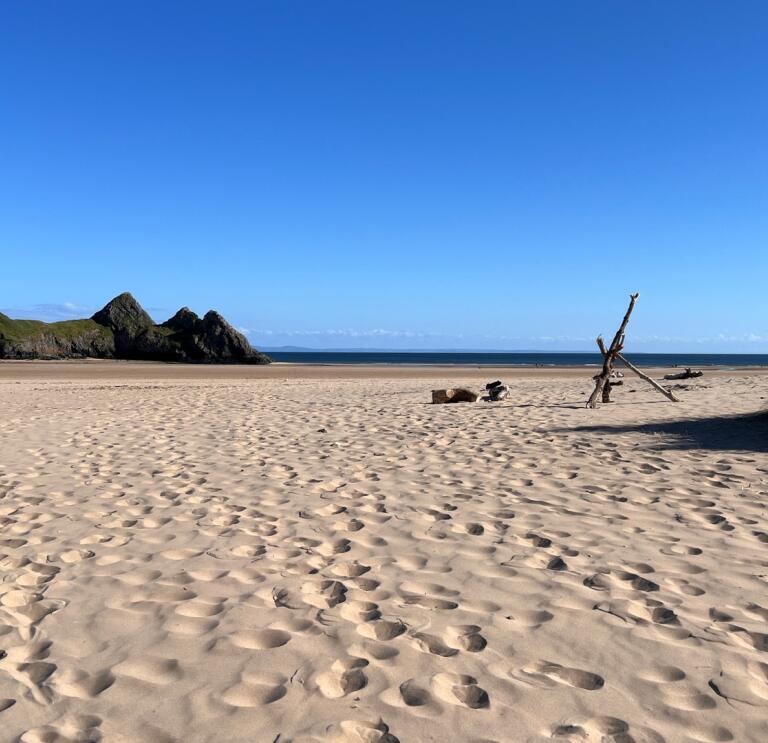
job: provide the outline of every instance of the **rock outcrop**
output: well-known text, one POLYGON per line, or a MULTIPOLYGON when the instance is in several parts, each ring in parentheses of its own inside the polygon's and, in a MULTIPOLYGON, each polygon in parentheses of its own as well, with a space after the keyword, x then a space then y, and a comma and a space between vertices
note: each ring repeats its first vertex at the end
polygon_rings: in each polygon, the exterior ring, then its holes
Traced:
POLYGON ((93 315, 91 319, 98 323, 111 329, 117 334, 123 335, 127 338, 136 337, 153 327, 153 320, 130 293, 124 292, 111 300, 100 310, 93 315))
POLYGON ((244 336, 230 325, 219 313, 211 310, 202 319, 185 307, 164 323, 158 326, 130 293, 122 293, 88 319, 51 323, 29 320, 13 320, 0 313, 0 357, 5 359, 108 358, 207 363, 270 364, 269 357, 255 350, 244 336))

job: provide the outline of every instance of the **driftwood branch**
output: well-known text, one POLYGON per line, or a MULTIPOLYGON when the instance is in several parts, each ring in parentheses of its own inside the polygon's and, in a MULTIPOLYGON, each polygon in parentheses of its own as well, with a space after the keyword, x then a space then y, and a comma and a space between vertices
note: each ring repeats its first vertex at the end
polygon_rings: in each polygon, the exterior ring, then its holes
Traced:
POLYGON ((677 373, 673 373, 664 375, 664 380, 682 380, 699 377, 703 376, 703 372, 699 370, 700 371, 694 371, 690 368, 686 368, 685 372, 677 373))
MULTIPOLYGON (((616 333, 610 346, 604 354, 603 359, 603 369, 597 378, 595 387, 585 407, 594 408, 597 406, 597 399, 605 389, 606 383, 610 384, 609 380, 613 365, 614 360, 623 348, 626 327, 628 323, 636 302, 640 293, 630 294, 630 303, 620 326, 616 333)), ((601 345, 601 352, 604 346, 600 338, 597 344, 601 345)), ((607 391, 610 392, 610 386, 607 391)))
MULTIPOLYGON (((602 390, 602 403, 610 403, 610 395, 613 384, 610 378, 610 373, 608 378, 606 379, 602 390)), ((597 344, 604 360, 608 352, 605 346, 602 336, 598 336, 597 340, 597 344)), ((599 376, 598 374, 595 378, 596 380, 599 376)))
POLYGON ((671 401, 678 403, 679 399, 675 397, 671 391, 665 389, 649 376, 642 372, 619 353, 616 353, 616 357, 628 368, 641 378, 650 384, 657 390, 671 401))

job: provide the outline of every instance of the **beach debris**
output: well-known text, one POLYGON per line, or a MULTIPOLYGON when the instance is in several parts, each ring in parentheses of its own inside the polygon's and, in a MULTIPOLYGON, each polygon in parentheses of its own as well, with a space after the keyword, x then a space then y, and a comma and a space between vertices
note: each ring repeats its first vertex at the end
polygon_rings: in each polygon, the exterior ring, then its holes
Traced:
POLYGON ((596 408, 599 395, 604 403, 610 403, 610 391, 615 382, 610 381, 614 372, 613 365, 616 359, 642 379, 647 382, 668 399, 675 402, 679 401, 670 390, 664 388, 628 361, 621 353, 624 347, 625 331, 636 302, 639 297, 639 293, 630 294, 630 303, 621 324, 612 341, 610 347, 606 349, 602 336, 597 337, 597 344, 603 357, 603 367, 601 372, 595 376, 595 387, 586 404, 586 408, 596 408))
POLYGON ((497 380, 486 385, 485 388, 487 392, 487 395, 483 396, 483 401, 492 402, 500 401, 509 396, 510 391, 508 386, 497 380))
MULTIPOLYGON (((611 402, 610 397, 610 390, 616 386, 620 386, 624 384, 623 379, 624 375, 621 371, 612 371, 608 380, 607 380, 603 389, 602 401, 607 403, 611 402)), ((600 373, 592 377, 596 382, 600 377, 600 373)))
POLYGON ((450 388, 448 389, 440 389, 432 390, 432 404, 438 404, 468 402, 472 403, 476 402, 479 396, 478 394, 466 388, 450 388))
POLYGON ((691 368, 686 368, 684 372, 675 373, 664 375, 664 380, 683 380, 693 378, 697 378, 703 376, 703 371, 698 370, 693 372, 691 368))
POLYGON ((675 402, 679 401, 670 390, 663 387, 650 377, 641 371, 627 360, 622 354, 617 353, 616 356, 624 365, 635 373, 635 374, 648 383, 671 401, 675 402))

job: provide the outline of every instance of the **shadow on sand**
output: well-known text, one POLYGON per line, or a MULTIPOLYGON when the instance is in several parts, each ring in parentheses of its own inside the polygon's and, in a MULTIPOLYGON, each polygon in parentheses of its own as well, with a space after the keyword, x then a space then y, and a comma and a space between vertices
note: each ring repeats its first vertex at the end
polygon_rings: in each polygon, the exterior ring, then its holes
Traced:
POLYGON ((655 434, 663 436, 664 440, 658 442, 659 448, 684 450, 691 449, 718 450, 739 450, 751 452, 768 452, 768 411, 752 414, 669 421, 636 425, 605 425, 583 426, 571 429, 576 432, 585 432, 612 435, 631 433, 655 434))

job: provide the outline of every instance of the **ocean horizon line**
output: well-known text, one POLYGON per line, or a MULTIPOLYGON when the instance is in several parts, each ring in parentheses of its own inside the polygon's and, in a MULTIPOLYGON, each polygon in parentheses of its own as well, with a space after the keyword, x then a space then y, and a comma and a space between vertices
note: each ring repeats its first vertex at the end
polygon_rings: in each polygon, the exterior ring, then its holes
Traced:
MULTIPOLYGON (((382 354, 510 354, 574 355, 573 354, 600 356, 598 351, 570 349, 572 350, 514 349, 440 348, 408 348, 404 349, 390 348, 342 347, 319 348, 296 346, 271 346, 258 344, 258 348, 265 353, 334 353, 367 354, 373 353, 382 354)), ((762 352, 688 351, 673 352, 659 351, 628 351, 623 354, 629 356, 743 356, 768 357, 768 352, 762 352)))
MULTIPOLYGON (((596 352, 548 352, 530 351, 526 352, 462 351, 373 351, 369 350, 343 351, 317 350, 295 351, 265 350, 275 362, 300 364, 349 365, 425 365, 540 367, 594 367, 602 364, 602 356, 596 352)), ((675 354, 655 353, 627 353, 626 356, 639 366, 653 367, 768 367, 768 354, 679 353, 675 354)))

